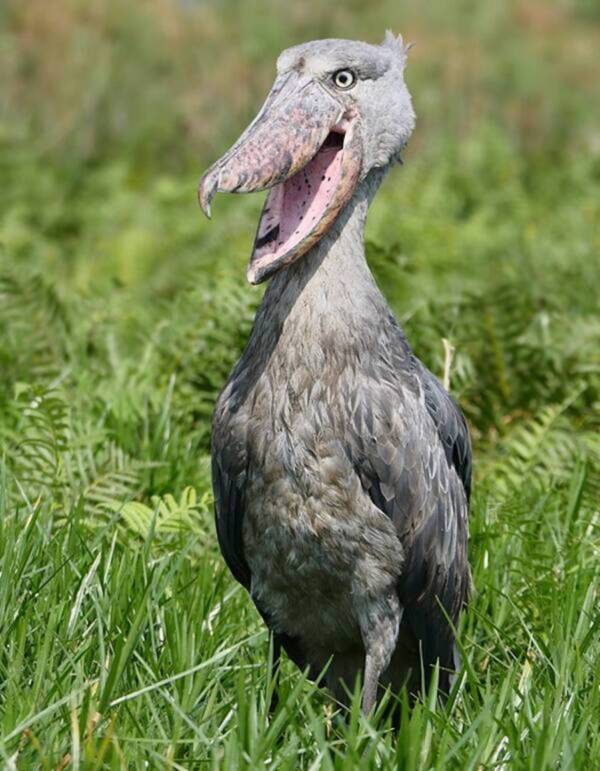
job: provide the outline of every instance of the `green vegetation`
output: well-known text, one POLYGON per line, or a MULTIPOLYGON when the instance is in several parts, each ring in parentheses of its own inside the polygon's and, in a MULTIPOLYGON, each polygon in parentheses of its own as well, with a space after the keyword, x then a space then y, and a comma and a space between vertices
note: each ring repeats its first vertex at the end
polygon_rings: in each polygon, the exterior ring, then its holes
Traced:
POLYGON ((592 1, 443 3, 341 2, 323 10, 321 3, 231 2, 9 0, 0 6, 0 755, 6 768, 215 768, 589 769, 600 766, 600 561, 599 316, 600 252, 599 11, 592 1), (246 340, 260 292, 245 283, 244 268, 261 202, 258 197, 217 199, 211 224, 203 220, 194 197, 200 172, 236 136, 265 96, 279 49, 302 40, 334 35, 378 40, 387 25, 416 41, 407 75, 420 121, 403 166, 392 174, 373 207, 368 229, 370 262, 418 354, 440 376, 444 367, 444 338, 456 348, 450 384, 469 418, 474 440, 476 474, 470 549, 476 592, 460 631, 465 672, 445 709, 431 696, 405 716, 397 739, 382 720, 363 720, 356 700, 348 722, 337 720, 328 699, 285 662, 279 709, 269 720, 268 638, 248 598, 229 576, 215 546, 208 461, 211 404, 246 340))

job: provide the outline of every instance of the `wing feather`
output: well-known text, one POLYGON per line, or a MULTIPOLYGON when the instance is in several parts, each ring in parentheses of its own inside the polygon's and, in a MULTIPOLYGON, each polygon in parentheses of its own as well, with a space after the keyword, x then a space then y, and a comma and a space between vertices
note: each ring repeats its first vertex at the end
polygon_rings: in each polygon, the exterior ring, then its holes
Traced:
POLYGON ((213 449, 212 458, 212 475, 215 504, 215 521, 217 536, 220 548, 226 563, 234 577, 249 591, 251 583, 251 575, 249 567, 244 556, 243 541, 243 521, 245 504, 244 500, 245 484, 245 472, 235 473, 227 462, 227 455, 213 449))
MULTIPOLYGON (((403 548, 405 561, 398 589, 400 599, 405 609, 405 619, 421 646, 426 664, 440 660, 440 667, 452 670, 456 665, 453 626, 466 600, 470 586, 470 573, 467 559, 468 511, 471 482, 471 447, 466 422, 455 402, 430 372, 413 357, 400 360, 400 373, 392 387, 389 378, 376 377, 363 392, 358 415, 354 416, 353 426, 359 426, 363 435, 353 435, 353 446, 358 448, 357 467, 365 488, 374 504, 394 521, 403 548)), ((441 686, 448 690, 448 676, 442 675, 441 686)))

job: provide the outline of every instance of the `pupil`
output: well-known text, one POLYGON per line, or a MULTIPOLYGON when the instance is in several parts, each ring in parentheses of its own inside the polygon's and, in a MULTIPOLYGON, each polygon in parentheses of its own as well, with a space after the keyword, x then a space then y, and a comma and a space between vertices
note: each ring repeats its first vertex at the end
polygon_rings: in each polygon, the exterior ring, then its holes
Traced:
POLYGON ((354 76, 351 72, 347 71, 340 71, 335 74, 335 82, 339 87, 344 88, 350 87, 354 82, 354 76))

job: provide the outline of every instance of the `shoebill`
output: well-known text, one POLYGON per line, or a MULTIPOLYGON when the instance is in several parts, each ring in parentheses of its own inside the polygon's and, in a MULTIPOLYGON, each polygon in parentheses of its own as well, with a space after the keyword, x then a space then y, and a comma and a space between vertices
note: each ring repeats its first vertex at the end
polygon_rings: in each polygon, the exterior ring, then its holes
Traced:
POLYGON ((381 46, 343 40, 317 40, 285 50, 278 59, 276 80, 260 112, 234 145, 202 176, 198 199, 207 216, 216 192, 245 193, 268 190, 246 275, 251 285, 269 280, 247 346, 216 403, 212 439, 212 468, 218 541, 229 570, 248 592, 281 649, 313 678, 320 674, 335 696, 344 702, 358 675, 363 683, 362 708, 370 713, 383 688, 418 690, 428 684, 437 664, 441 691, 447 691, 456 668, 454 629, 470 589, 467 549, 471 459, 470 441, 464 417, 441 383, 415 356, 365 261, 364 230, 368 209, 388 170, 398 162, 416 121, 404 76, 408 48, 389 32, 381 46))

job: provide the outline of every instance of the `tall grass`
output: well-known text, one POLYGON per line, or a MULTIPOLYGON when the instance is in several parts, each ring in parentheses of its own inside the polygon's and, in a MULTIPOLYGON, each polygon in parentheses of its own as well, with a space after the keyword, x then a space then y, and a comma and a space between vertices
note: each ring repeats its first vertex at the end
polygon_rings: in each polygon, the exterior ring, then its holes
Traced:
POLYGON ((600 765, 599 501, 600 497, 598 259, 600 244, 598 85, 593 69, 600 37, 599 16, 588 2, 440 3, 304 4, 205 2, 11 2, 0 8, 0 755, 6 768, 225 768, 580 769, 600 765), (368 228, 368 260, 419 356, 439 375, 443 370, 445 338, 456 348, 450 385, 468 416, 475 444, 475 482, 470 549, 476 592, 459 631, 464 670, 446 708, 430 694, 403 718, 399 735, 393 735, 382 713, 366 721, 356 698, 345 721, 330 700, 285 662, 278 711, 269 718, 268 637, 249 600, 225 570, 214 536, 208 460, 211 405, 246 340, 261 292, 244 284, 244 267, 261 202, 250 196, 217 201, 210 225, 198 213, 194 189, 201 169, 242 129, 269 86, 275 55, 286 45, 323 35, 379 38, 388 25, 416 41, 408 73, 420 120, 404 166, 392 174, 373 207, 368 228))

